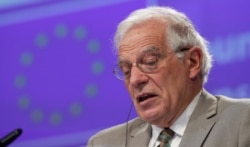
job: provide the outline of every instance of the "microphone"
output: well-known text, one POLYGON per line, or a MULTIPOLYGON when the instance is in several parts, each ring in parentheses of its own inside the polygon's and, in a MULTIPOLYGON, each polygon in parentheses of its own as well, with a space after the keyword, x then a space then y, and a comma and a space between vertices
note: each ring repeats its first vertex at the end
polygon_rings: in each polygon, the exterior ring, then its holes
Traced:
POLYGON ((0 147, 5 147, 11 143, 18 137, 22 134, 22 129, 19 128, 14 130, 13 131, 6 135, 2 138, 0 140, 0 147))

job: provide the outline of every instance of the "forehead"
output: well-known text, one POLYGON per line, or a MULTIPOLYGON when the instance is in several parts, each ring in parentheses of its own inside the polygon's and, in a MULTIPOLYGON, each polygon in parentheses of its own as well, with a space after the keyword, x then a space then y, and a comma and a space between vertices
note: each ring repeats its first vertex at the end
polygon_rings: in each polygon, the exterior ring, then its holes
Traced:
POLYGON ((163 22, 155 19, 151 19, 149 20, 139 24, 134 25, 134 26, 127 31, 120 43, 119 49, 118 52, 118 58, 130 58, 128 59, 134 58, 139 54, 140 54, 148 50, 156 49, 165 50, 166 50, 166 36, 165 34, 167 25, 163 22))

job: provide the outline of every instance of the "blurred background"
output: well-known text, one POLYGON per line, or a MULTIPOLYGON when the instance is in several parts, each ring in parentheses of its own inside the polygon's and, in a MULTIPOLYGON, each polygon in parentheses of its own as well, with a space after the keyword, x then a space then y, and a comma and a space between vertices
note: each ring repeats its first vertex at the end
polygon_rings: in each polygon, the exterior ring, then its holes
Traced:
MULTIPOLYGON (((235 98, 250 97, 250 70, 249 66, 250 60, 250 13, 248 0, 191 0, 187 1, 179 0, 21 0, 0 0, 0 117, 0 138, 16 128, 23 128, 23 134, 9 147, 67 147, 84 146, 90 136, 102 129, 127 121, 127 117, 131 103, 122 81, 117 80, 112 72, 116 59, 112 51, 113 47, 112 40, 117 24, 133 10, 147 6, 156 5, 170 6, 185 13, 194 23, 199 32, 210 42, 211 51, 214 55, 214 65, 205 88, 214 94, 223 94, 235 98)), ((134 108, 128 119, 136 117, 134 108)))

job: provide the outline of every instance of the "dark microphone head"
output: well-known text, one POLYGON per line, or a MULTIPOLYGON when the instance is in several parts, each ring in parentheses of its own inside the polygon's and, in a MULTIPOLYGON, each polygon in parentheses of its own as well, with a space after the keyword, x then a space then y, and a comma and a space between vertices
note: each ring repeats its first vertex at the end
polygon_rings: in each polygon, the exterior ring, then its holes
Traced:
POLYGON ((19 128, 14 130, 13 131, 6 135, 2 138, 0 140, 0 147, 6 147, 7 146, 11 143, 18 137, 22 134, 22 129, 19 128))

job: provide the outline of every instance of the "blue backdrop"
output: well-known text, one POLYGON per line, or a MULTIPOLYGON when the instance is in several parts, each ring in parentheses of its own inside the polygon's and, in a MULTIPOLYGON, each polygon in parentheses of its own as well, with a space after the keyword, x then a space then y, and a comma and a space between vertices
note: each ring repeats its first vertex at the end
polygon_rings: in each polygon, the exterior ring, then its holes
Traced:
MULTIPOLYGON (((11 146, 16 147, 40 147, 83 146, 91 135, 100 130, 126 121, 131 102, 122 81, 117 80, 111 72, 116 60, 112 51, 113 47, 112 40, 117 24, 133 10, 150 5, 158 5, 171 6, 187 14, 200 32, 210 43, 210 47, 215 60, 206 88, 214 94, 222 94, 237 98, 250 97, 250 71, 249 67, 250 55, 250 17, 249 2, 245 0, 218 1, 214 0, 190 0, 186 2, 179 0, 54 0, 19 0, 0 1, 0 122, 0 137, 17 128, 22 128, 24 132, 11 146)), ((137 113, 133 110, 130 118, 135 117, 137 113)))

